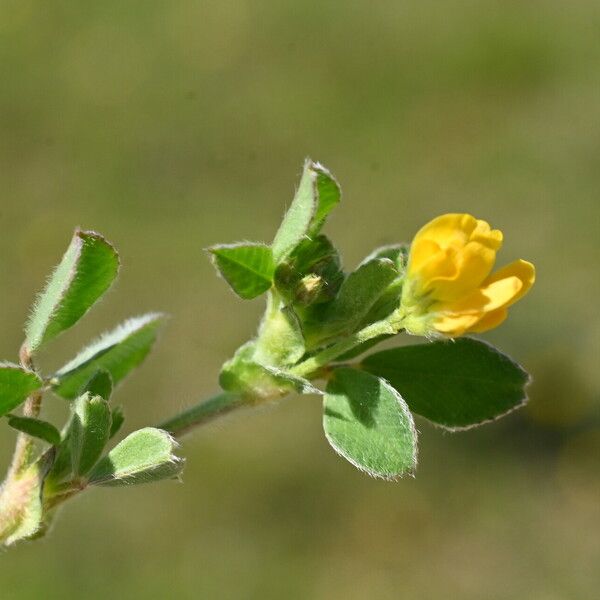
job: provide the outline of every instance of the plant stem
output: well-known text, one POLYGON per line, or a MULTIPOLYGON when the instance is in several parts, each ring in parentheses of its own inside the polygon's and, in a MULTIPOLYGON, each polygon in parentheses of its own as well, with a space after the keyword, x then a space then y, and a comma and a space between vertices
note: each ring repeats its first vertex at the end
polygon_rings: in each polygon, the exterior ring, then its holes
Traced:
POLYGON ((223 392, 203 401, 176 415, 162 422, 157 427, 164 430, 177 437, 181 437, 194 428, 222 415, 226 414, 244 405, 248 405, 248 401, 240 395, 226 392, 223 392))
POLYGON ((383 320, 372 324, 326 349, 292 368, 291 372, 295 375, 302 377, 309 378, 325 366, 340 356, 353 349, 357 346, 376 337, 395 334, 398 330, 394 323, 389 320, 383 320))
MULTIPOLYGON (((34 438, 24 433, 19 433, 17 437, 14 454, 7 478, 8 481, 12 476, 17 475, 22 472, 28 467, 32 460, 35 449, 35 443, 34 438)), ((36 391, 27 398, 23 406, 23 416, 37 418, 41 410, 42 396, 42 391, 36 391)), ((22 346, 19 354, 21 366, 25 369, 35 371, 35 366, 32 358, 26 346, 22 346)))

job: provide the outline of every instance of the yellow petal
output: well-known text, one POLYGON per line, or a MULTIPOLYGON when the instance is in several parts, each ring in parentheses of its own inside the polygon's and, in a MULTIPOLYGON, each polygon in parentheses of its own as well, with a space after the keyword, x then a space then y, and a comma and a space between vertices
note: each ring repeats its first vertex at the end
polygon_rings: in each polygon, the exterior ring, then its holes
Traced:
POLYGON ((454 255, 455 271, 450 277, 442 273, 430 277, 429 287, 434 290, 433 295, 438 302, 454 302, 480 287, 483 281, 488 277, 495 263, 496 251, 478 242, 469 241, 464 248, 454 255))
POLYGON ((462 335, 473 326, 477 323, 480 318, 481 314, 471 315, 466 314, 460 315, 454 315, 441 313, 434 322, 435 329, 440 332, 450 336, 458 336, 462 335))
POLYGON ((485 221, 481 220, 477 220, 477 224, 470 237, 471 242, 472 241, 478 242, 493 250, 498 251, 502 245, 503 235, 500 230, 491 230, 490 225, 485 221))
POLYGON ((418 240, 414 240, 411 246, 409 258, 408 269, 408 274, 415 274, 419 272, 423 266, 425 264, 433 257, 440 252, 440 247, 436 242, 426 239, 420 239, 418 240))
POLYGON ((440 250, 421 265, 420 269, 416 273, 408 275, 418 281, 418 286, 423 294, 435 287, 434 280, 441 277, 453 279, 457 276, 457 267, 455 259, 455 253, 450 247, 444 250, 440 250))
POLYGON ((525 260, 519 259, 505 266, 494 273, 484 281, 484 286, 487 286, 505 278, 514 277, 518 278, 521 282, 521 287, 518 293, 514 295, 511 299, 505 306, 509 306, 513 304, 525 295, 533 285, 535 281, 535 268, 533 264, 525 260))
POLYGON ((471 293, 459 301, 443 306, 446 311, 456 314, 482 314, 510 305, 515 297, 519 294, 524 285, 518 277, 512 276, 490 283, 484 287, 471 293))
POLYGON ((508 317, 508 310, 505 308, 501 308, 488 313, 475 324, 469 327, 469 332, 480 333, 487 331, 496 327, 502 323, 508 317))
POLYGON ((422 240, 429 240, 433 241, 442 249, 449 247, 461 247, 467 243, 471 234, 475 229, 477 225, 477 220, 472 216, 468 214, 459 214, 451 213, 437 217, 422 227, 415 236, 413 243, 416 243, 422 240))

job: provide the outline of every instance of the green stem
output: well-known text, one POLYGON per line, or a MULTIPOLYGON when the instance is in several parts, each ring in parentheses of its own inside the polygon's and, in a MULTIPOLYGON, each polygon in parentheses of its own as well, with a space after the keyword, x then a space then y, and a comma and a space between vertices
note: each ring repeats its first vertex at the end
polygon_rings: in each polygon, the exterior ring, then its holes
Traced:
POLYGON ((376 337, 384 335, 393 335, 399 331, 396 320, 387 319, 372 324, 326 349, 292 368, 291 372, 295 375, 302 377, 309 378, 338 357, 353 349, 357 346, 376 337))
POLYGON ((224 392, 203 401, 176 415, 162 422, 157 427, 166 431, 177 437, 183 436, 192 429, 209 421, 232 411, 249 403, 241 395, 224 392))
MULTIPOLYGON (((34 438, 24 433, 18 433, 13 457, 7 478, 8 481, 14 476, 22 472, 29 466, 32 461, 35 450, 35 442, 34 438)), ((37 391, 28 397, 23 405, 23 416, 37 418, 41 409, 42 395, 42 391, 37 391)), ((35 371, 35 366, 32 358, 26 346, 22 346, 20 353, 20 362, 22 367, 29 370, 35 371)))

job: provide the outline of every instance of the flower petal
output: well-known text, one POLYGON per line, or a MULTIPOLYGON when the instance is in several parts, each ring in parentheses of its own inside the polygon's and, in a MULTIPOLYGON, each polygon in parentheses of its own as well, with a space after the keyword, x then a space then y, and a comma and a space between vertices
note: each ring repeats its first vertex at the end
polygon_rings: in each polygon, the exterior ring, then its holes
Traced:
POLYGON ((494 265, 496 257, 496 251, 478 242, 470 241, 463 249, 456 253, 454 260, 456 266, 455 273, 450 278, 442 273, 430 279, 429 287, 434 289, 434 297, 440 302, 455 302, 470 292, 479 288, 489 275, 494 265))
POLYGON ((451 336, 459 336, 463 334, 479 321, 481 314, 469 315, 471 314, 454 315, 441 312, 434 322, 435 329, 441 333, 451 336))
POLYGON ((477 220, 477 224, 470 237, 471 242, 472 241, 478 242, 493 250, 498 251, 502 245, 503 235, 500 230, 492 230, 487 222, 482 220, 477 220))
POLYGON ((444 249, 448 247, 461 247, 466 244, 477 225, 477 220, 472 216, 468 214, 451 213, 437 217, 422 227, 417 233, 414 238, 414 243, 424 240, 430 240, 435 242, 440 248, 444 249))
POLYGON ((518 293, 513 296, 509 302, 504 306, 509 306, 513 304, 525 295, 533 285, 535 281, 535 268, 533 264, 525 260, 519 259, 501 268, 486 279, 484 286, 487 286, 505 278, 514 277, 518 278, 522 284, 518 293))
POLYGON ((502 323, 507 318, 508 314, 507 308, 501 308, 494 311, 492 311, 486 314, 474 325, 469 327, 469 332, 480 333, 487 331, 496 327, 502 323))
POLYGON ((491 283, 482 288, 477 290, 460 300, 445 307, 448 312, 459 314, 467 314, 486 313, 509 305, 520 292, 524 285, 518 277, 512 276, 491 283))
POLYGON ((435 241, 425 239, 414 240, 411 246, 408 267, 408 273, 412 275, 418 273, 427 262, 433 257, 440 252, 440 247, 435 241))

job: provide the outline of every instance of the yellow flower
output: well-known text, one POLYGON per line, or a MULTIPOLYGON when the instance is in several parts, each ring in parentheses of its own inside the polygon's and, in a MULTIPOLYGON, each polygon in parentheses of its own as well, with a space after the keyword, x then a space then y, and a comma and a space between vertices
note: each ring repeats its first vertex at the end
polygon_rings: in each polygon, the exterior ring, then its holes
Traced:
POLYGON ((535 267, 525 260, 518 260, 491 274, 503 237, 501 231, 491 229, 487 222, 479 220, 468 214, 447 214, 436 218, 424 226, 416 235, 411 246, 402 298, 402 309, 405 327, 408 332, 418 335, 442 334, 453 338, 469 332, 483 332, 498 326, 507 316, 507 309, 528 292, 535 280, 535 267))

